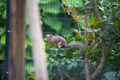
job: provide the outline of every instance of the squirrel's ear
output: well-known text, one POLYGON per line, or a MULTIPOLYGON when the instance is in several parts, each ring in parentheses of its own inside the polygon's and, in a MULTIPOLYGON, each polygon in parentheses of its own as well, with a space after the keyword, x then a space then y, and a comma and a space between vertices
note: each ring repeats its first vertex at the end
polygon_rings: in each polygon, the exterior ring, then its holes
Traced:
POLYGON ((52 37, 52 34, 47 34, 47 37, 52 37))
POLYGON ((50 38, 51 37, 54 35, 50 34, 50 38))

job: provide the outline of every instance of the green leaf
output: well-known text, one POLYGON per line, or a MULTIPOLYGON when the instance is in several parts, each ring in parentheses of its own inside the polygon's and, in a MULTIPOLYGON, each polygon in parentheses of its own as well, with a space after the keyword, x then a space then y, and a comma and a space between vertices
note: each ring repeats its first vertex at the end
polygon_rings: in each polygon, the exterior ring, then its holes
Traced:
POLYGON ((115 58, 115 56, 111 56, 108 58, 113 59, 115 58))
POLYGON ((49 61, 54 62, 55 61, 54 58, 49 58, 49 61))
POLYGON ((92 66, 97 66, 95 65, 97 64, 95 60, 92 64, 94 65, 92 66))
POLYGON ((71 61, 68 59, 66 60, 67 64, 71 64, 71 61))
POLYGON ((65 56, 65 53, 59 53, 60 56, 65 56))
POLYGON ((101 3, 103 5, 105 5, 109 4, 106 0, 102 0, 101 3))
POLYGON ((4 34, 1 39, 1 44, 5 44, 5 40, 6 38, 5 34, 4 34))
POLYGON ((94 32, 98 32, 101 31, 101 28, 96 28, 98 29, 94 29, 94 32))
POLYGON ((99 5, 99 9, 103 11, 104 11, 104 7, 100 7, 99 5))
MULTIPOLYGON (((119 27, 120 27, 120 19, 119 19, 115 21, 114 26, 119 27)), ((119 12, 119 14, 120 14, 120 13, 119 12)))
POLYGON ((120 72, 116 75, 120 77, 120 72))
POLYGON ((95 15, 90 22, 89 20, 90 27, 93 28, 91 29, 97 28, 98 24, 102 21, 97 21, 97 17, 95 15))
POLYGON ((95 29, 87 28, 86 28, 84 29, 88 31, 86 32, 92 32, 90 33, 94 32, 98 32, 102 30, 99 28, 95 29))
POLYGON ((29 76, 30 74, 29 78, 34 79, 35 79, 35 74, 31 72, 28 72, 29 76))
POLYGON ((104 8, 104 15, 106 16, 108 12, 108 10, 105 6, 104 8))
POLYGON ((114 77, 115 79, 116 72, 108 72, 104 74, 105 78, 108 80, 113 80, 114 77))
POLYGON ((76 29, 72 29, 73 31, 74 32, 78 34, 82 33, 80 31, 76 29))
POLYGON ((65 62, 60 63, 63 65, 65 65, 65 62))
POLYGON ((4 4, 3 2, 0 2, 0 7, 5 5, 4 4))
POLYGON ((30 24, 29 23, 29 19, 27 15, 26 20, 26 25, 30 24))
POLYGON ((0 28, 0 34, 1 36, 4 32, 4 30, 1 26, 0 28))
POLYGON ((86 32, 94 32, 94 30, 90 28, 86 28, 84 29, 88 31, 86 32))
POLYGON ((6 11, 5 9, 2 15, 3 18, 6 19, 6 11))
POLYGON ((114 33, 119 35, 119 29, 116 27, 112 27, 114 26, 110 27, 111 31, 115 32, 114 33))
POLYGON ((70 34, 69 34, 65 37, 68 38, 70 38, 74 35, 70 34))
POLYGON ((77 67, 77 62, 72 63, 73 66, 76 67, 77 67))
POLYGON ((68 65, 68 70, 72 69, 73 65, 68 65))

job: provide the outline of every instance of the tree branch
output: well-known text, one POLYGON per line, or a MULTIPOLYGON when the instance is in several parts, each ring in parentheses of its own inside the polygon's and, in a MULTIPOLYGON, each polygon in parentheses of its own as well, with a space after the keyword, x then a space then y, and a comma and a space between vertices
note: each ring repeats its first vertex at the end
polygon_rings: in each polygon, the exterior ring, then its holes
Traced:
MULTIPOLYGON (((93 50, 95 43, 95 39, 93 39, 92 48, 93 50)), ((93 38, 95 38, 95 34, 93 33, 92 32, 93 38)))
POLYGON ((73 80, 65 71, 64 73, 67 78, 69 78, 69 80, 73 80))
POLYGON ((68 78, 69 80, 73 80, 65 71, 64 66, 61 66, 60 71, 60 73, 61 71, 63 75, 64 73, 64 76, 68 78))
MULTIPOLYGON (((95 80, 94 79, 98 74, 99 70, 102 69, 105 63, 106 55, 106 49, 105 45, 106 47, 105 42, 104 33, 102 33, 103 38, 102 39, 102 57, 100 63, 97 68, 92 75, 90 75, 91 80, 95 80)), ((97 16, 97 20, 100 21, 101 21, 100 18, 97 7, 95 4, 96 4, 96 1, 92 0, 90 0, 94 3, 93 7, 94 6, 95 15, 97 16)), ((103 32, 104 28, 100 22, 100 27, 103 32)))
POLYGON ((91 80, 95 80, 94 79, 98 74, 99 70, 102 69, 105 63, 106 55, 105 46, 105 42, 103 38, 102 45, 102 57, 100 63, 97 68, 91 76, 90 75, 91 80))
MULTIPOLYGON (((86 80, 90 80, 89 69, 88 63, 88 59, 89 57, 87 53, 84 60, 84 67, 86 76, 86 80)), ((90 10, 88 11, 89 10, 85 10, 85 28, 88 28, 88 22, 90 10)), ((88 47, 88 39, 85 37, 84 43, 85 41, 85 46, 88 47)), ((85 29, 84 34, 87 35, 88 35, 88 33, 85 29)))
POLYGON ((96 45, 97 46, 93 48, 93 51, 95 51, 102 42, 101 41, 96 45))

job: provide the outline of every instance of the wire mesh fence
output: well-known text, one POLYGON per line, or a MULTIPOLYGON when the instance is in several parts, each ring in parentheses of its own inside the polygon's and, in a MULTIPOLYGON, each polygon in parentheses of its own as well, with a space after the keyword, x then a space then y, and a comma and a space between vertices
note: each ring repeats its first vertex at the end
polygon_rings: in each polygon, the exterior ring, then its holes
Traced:
MULTIPOLYGON (((70 34, 72 33, 71 29, 73 28, 77 28, 78 25, 77 24, 69 14, 64 11, 64 9, 61 4, 61 0, 39 0, 39 10, 41 14, 40 16, 42 21, 41 23, 43 32, 43 36, 46 37, 46 34, 60 34, 64 35, 66 34, 70 34)), ((7 0, 1 0, 0 3, 0 71, 1 77, 0 75, 0 80, 3 80, 4 78, 4 74, 6 70, 5 69, 5 64, 9 64, 4 60, 8 58, 8 55, 5 55, 5 52, 7 52, 5 48, 5 46, 8 47, 6 39, 8 37, 7 35, 6 37, 7 32, 10 32, 5 29, 7 29, 6 26, 9 25, 9 18, 7 21, 7 16, 8 18, 10 14, 8 9, 8 15, 6 14, 7 12, 7 0)), ((30 80, 29 76, 30 76, 31 73, 29 72, 34 72, 33 61, 31 48, 32 44, 31 44, 29 28, 29 22, 27 17, 26 20, 26 34, 25 51, 25 80, 30 80)), ((7 39, 8 40, 10 38, 7 39)), ((8 53, 9 55, 9 52, 8 53)))

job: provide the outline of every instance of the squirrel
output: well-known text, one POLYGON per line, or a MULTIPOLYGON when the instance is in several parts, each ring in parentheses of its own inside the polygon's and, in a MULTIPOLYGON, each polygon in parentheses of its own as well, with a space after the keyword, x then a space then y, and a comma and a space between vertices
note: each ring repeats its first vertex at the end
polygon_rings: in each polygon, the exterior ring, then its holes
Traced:
POLYGON ((55 45, 55 47, 62 46, 66 45, 66 41, 63 37, 59 36, 54 36, 50 34, 51 35, 47 36, 47 41, 46 39, 47 43, 51 44, 49 43, 54 43, 55 45))
POLYGON ((51 44, 49 43, 54 43, 55 45, 55 47, 62 46, 62 48, 76 48, 80 49, 79 53, 77 54, 80 55, 85 52, 83 49, 84 47, 85 49, 85 45, 79 42, 75 42, 70 44, 67 44, 65 38, 64 38, 61 36, 54 36, 50 34, 51 35, 47 36, 47 41, 46 39, 47 43, 51 44))

